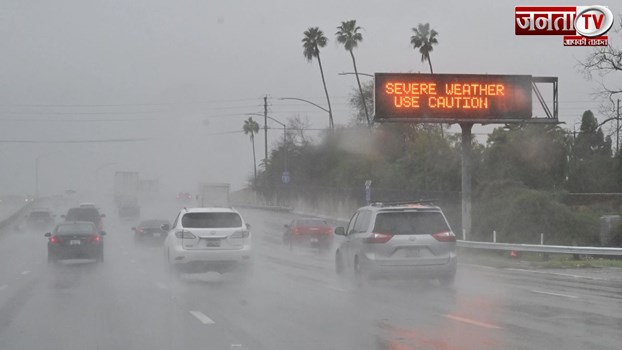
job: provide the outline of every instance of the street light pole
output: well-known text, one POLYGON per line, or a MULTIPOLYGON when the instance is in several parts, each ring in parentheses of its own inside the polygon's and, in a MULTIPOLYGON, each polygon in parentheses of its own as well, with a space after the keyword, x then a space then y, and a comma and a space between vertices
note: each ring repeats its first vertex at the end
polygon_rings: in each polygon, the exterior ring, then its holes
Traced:
POLYGON ((283 126, 283 133, 284 131, 283 138, 284 158, 284 162, 283 160, 284 166, 284 171, 287 171, 287 157, 286 138, 286 132, 287 134, 286 124, 285 124, 274 118, 267 116, 265 116, 269 119, 283 126))
MULTIPOLYGON (((281 97, 283 98, 279 98, 279 100, 292 100, 301 101, 307 103, 316 107, 328 113, 329 113, 330 120, 332 121, 332 114, 330 110, 323 107, 315 103, 301 98, 289 97, 281 97)), ((329 127, 332 129, 334 129, 334 124, 330 124, 329 127)))

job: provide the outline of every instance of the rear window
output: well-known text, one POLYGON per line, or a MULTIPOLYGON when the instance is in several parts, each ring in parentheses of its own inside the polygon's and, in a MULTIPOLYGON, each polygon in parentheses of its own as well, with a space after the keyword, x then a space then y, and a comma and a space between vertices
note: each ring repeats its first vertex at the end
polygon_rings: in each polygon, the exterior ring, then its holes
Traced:
POLYGON ((169 224, 170 223, 166 220, 147 220, 149 221, 144 221, 139 224, 139 227, 142 228, 148 228, 146 227, 155 228, 159 228, 163 225, 165 224, 169 224))
POLYGON ((325 227, 329 226, 327 222, 323 220, 303 219, 301 220, 297 220, 296 224, 299 226, 306 226, 321 227, 325 227))
POLYGON ((76 223, 74 224, 70 224, 60 225, 55 229, 55 234, 60 235, 83 234, 95 234, 96 230, 95 226, 91 223, 76 223))
POLYGON ((68 211, 66 218, 67 221, 85 221, 98 222, 100 219, 100 214, 96 208, 73 208, 68 211))
POLYGON ((35 218, 50 218, 51 216, 52 215, 48 212, 44 212, 43 211, 39 212, 32 212, 30 213, 30 217, 35 218))
POLYGON ((224 213, 187 213, 182 218, 182 226, 186 228, 233 228, 242 226, 242 218, 236 213, 224 213))
POLYGON ((451 231, 443 215, 439 212, 411 211, 409 212, 387 212, 377 214, 374 228, 374 232, 379 233, 387 233, 395 235, 417 235, 432 234, 447 231, 451 231))

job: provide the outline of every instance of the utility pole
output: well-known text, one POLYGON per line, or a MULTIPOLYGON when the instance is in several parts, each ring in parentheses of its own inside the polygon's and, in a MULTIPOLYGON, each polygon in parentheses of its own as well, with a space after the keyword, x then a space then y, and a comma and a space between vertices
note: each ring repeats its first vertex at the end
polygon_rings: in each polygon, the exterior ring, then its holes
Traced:
POLYGON ((267 165, 268 149, 268 136, 267 117, 267 96, 265 96, 264 99, 264 128, 265 140, 264 167, 268 166, 267 165))
POLYGON ((620 99, 618 99, 617 102, 617 112, 616 125, 617 123, 616 132, 616 156, 619 152, 619 148, 620 142, 619 138, 620 126, 620 99))
POLYGON ((470 237, 471 231, 471 198, 472 192, 471 192, 472 152, 472 123, 460 123, 462 134, 462 219, 463 239, 470 237))

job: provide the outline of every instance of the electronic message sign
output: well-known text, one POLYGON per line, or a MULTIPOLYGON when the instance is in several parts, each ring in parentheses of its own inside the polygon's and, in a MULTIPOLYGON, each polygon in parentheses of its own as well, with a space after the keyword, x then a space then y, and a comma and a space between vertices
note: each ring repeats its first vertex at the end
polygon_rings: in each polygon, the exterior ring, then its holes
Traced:
POLYGON ((532 117, 532 77, 528 75, 481 75, 459 74, 422 74, 400 73, 375 73, 375 119, 379 121, 412 120, 420 119, 430 122, 466 121, 491 122, 513 119, 527 119, 532 117))

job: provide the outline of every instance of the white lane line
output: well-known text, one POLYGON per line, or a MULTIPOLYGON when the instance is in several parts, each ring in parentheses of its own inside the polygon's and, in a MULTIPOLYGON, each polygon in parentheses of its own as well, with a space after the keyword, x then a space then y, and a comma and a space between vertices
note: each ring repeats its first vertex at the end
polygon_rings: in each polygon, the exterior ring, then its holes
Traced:
POLYGON ((338 287, 330 285, 326 285, 325 287, 332 290, 340 292, 348 292, 345 289, 338 287))
POLYGON ((544 291, 536 290, 531 290, 532 293, 542 294, 546 295, 562 297, 571 298, 578 298, 578 296, 557 293, 544 291))
POLYGON ((168 289, 168 287, 165 283, 161 282, 157 282, 156 285, 159 288, 163 290, 164 290, 168 289))
POLYGON ((1 291, 8 288, 8 285, 1 285, 0 287, 0 291, 1 291))
POLYGON ((215 322, 207 316, 201 312, 199 311, 188 311, 201 322, 204 324, 215 324, 215 322))
POLYGON ((31 272, 28 270, 24 270, 26 271, 21 272, 21 275, 27 275, 31 272))
POLYGON ((513 268, 509 268, 506 270, 512 271, 523 272, 540 274, 551 275, 552 275, 575 278, 575 279, 579 279, 596 280, 606 281, 608 280, 604 278, 592 277, 577 275, 563 273, 549 272, 545 271, 541 271, 522 269, 513 268))
POLYGON ((494 325, 474 320, 450 314, 445 314, 444 317, 457 321, 481 327, 491 329, 500 329, 501 327, 494 325))

